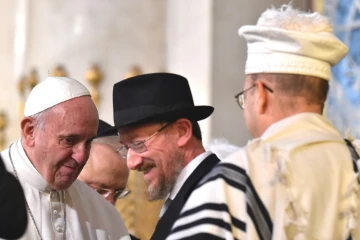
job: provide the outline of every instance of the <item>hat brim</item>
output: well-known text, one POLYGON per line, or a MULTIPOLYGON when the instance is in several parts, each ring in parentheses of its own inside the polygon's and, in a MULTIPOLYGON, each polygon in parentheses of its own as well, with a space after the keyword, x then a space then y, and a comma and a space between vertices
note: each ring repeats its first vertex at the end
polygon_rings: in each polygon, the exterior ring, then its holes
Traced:
MULTIPOLYGON (((143 114, 140 118, 139 116, 132 118, 126 118, 126 117, 119 121, 116 121, 116 116, 127 116, 127 110, 119 111, 114 113, 115 120, 115 124, 114 129, 115 129, 137 125, 160 121, 174 121, 181 118, 185 118, 194 121, 199 121, 205 119, 210 116, 214 112, 214 108, 210 106, 194 106, 190 107, 181 108, 160 112, 153 112, 150 114, 143 113, 143 114)), ((142 114, 140 111, 139 115, 142 114)), ((131 115, 133 114, 128 114, 131 115)))
POLYGON ((117 128, 113 127, 108 127, 110 128, 106 129, 100 133, 98 134, 96 138, 106 137, 111 136, 118 136, 118 133, 117 128))

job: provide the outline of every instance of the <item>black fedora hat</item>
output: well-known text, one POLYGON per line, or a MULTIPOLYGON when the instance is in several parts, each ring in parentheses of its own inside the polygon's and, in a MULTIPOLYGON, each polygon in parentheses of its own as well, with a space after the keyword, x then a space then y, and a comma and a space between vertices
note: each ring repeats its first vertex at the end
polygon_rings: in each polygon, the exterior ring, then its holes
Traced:
POLYGON ((96 139, 97 138, 111 136, 117 136, 118 134, 117 129, 112 126, 106 122, 100 119, 99 118, 99 123, 97 133, 96 139))
POLYGON ((151 73, 137 76, 123 80, 115 84, 113 90, 113 99, 114 121, 116 128, 164 120, 175 120, 181 118, 186 118, 190 120, 197 121, 204 119, 210 116, 215 109, 210 106, 195 106, 189 85, 187 79, 179 75, 168 73, 151 73))

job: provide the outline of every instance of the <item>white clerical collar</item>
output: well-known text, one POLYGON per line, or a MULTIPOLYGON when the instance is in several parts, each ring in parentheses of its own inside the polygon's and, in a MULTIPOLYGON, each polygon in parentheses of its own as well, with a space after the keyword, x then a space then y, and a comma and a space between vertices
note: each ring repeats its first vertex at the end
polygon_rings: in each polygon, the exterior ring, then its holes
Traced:
POLYGON ((9 150, 12 159, 14 163, 15 168, 20 179, 24 181, 41 191, 48 192, 53 190, 47 182, 40 174, 35 168, 30 161, 25 152, 21 142, 21 138, 18 141, 13 144, 9 150))

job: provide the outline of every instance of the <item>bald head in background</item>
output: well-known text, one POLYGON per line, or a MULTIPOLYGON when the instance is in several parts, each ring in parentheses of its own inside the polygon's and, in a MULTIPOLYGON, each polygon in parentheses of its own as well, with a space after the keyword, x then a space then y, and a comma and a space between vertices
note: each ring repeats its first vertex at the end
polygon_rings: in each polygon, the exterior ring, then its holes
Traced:
POLYGON ((78 178, 80 180, 84 182, 104 196, 107 201, 114 205, 117 199, 127 195, 126 187, 129 175, 129 170, 124 159, 116 152, 119 144, 119 141, 116 130, 105 132, 112 126, 101 120, 99 122, 99 127, 97 136, 92 143, 89 159, 78 178))

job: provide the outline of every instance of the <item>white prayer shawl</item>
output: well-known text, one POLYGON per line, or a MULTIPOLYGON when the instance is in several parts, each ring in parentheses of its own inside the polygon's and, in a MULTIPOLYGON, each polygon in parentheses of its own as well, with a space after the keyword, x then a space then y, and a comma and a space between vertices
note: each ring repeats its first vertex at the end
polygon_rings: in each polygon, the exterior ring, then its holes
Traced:
POLYGON ((359 188, 350 153, 340 133, 320 114, 302 113, 282 120, 272 125, 260 138, 250 141, 247 146, 222 161, 200 182, 198 187, 190 196, 182 210, 180 218, 175 222, 168 240, 181 239, 219 239, 266 239, 280 240, 285 239, 303 240, 308 239, 347 239, 351 231, 353 240, 360 239, 357 233, 360 228, 357 224, 359 215, 359 188))
MULTIPOLYGON (((117 210, 96 192, 85 184, 77 180, 65 191, 66 215, 66 239, 87 240, 130 240, 126 227, 117 210)), ((44 240, 60 239, 64 239, 64 216, 61 191, 56 191, 51 188, 44 179, 33 166, 27 157, 21 144, 21 139, 11 146, 11 156, 22 186, 24 190, 25 196, 37 226, 44 240)), ((29 214, 28 226, 27 230, 21 239, 40 239, 38 232, 30 215, 29 214)), ((14 174, 13 168, 9 158, 9 149, 5 149, 1 154, 8 171, 14 174)))

